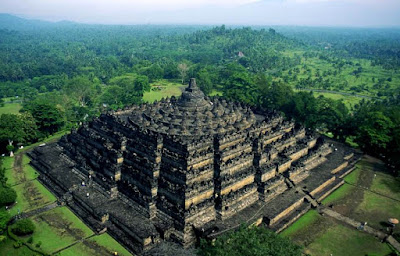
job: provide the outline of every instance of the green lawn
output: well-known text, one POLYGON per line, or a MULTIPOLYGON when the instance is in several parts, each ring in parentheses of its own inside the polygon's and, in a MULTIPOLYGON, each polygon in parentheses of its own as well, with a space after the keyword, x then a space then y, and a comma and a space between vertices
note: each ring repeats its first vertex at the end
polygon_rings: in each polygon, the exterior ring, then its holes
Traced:
MULTIPOLYGON (((400 179, 387 173, 383 163, 372 158, 365 157, 357 164, 357 168, 343 179, 347 182, 354 185, 345 184, 321 202, 326 205, 333 204, 336 211, 349 217, 359 221, 367 221, 373 228, 385 230, 387 226, 387 218, 396 218, 400 219, 400 202, 396 200, 400 200, 400 179)), ((395 228, 400 231, 400 227, 395 228)))
POLYGON ((37 180, 38 174, 34 168, 29 165, 30 159, 25 155, 23 155, 22 162, 22 172, 16 172, 12 166, 15 158, 5 158, 6 166, 6 176, 8 180, 8 184, 13 187, 17 194, 17 202, 10 210, 10 215, 16 215, 18 211, 22 212, 26 212, 43 206, 56 201, 56 197, 52 194, 37 180))
POLYGON ((115 251, 121 256, 128 256, 132 255, 122 246, 106 233, 96 236, 95 236, 83 242, 81 242, 67 249, 60 252, 59 255, 62 256, 68 256, 83 255, 87 256, 108 255, 112 255, 115 251))
POLYGON ((160 100, 163 98, 174 96, 180 96, 182 93, 182 89, 187 85, 183 85, 179 83, 176 83, 165 80, 160 80, 151 84, 151 88, 150 92, 145 92, 143 96, 143 100, 146 102, 150 102, 151 103, 155 101, 156 100, 160 100))
POLYGON ((341 225, 332 225, 319 237, 312 243, 306 247, 305 252, 313 256, 328 255, 349 255, 354 256, 377 255, 387 255, 392 252, 389 246, 370 235, 349 227, 341 225))
MULTIPOLYGON (((400 179, 393 176, 387 173, 383 163, 376 159, 366 156, 357 165, 356 169, 343 179, 350 184, 345 184, 336 190, 321 202, 325 205, 333 204, 333 210, 361 222, 368 222, 368 225, 379 230, 386 231, 387 223, 387 219, 391 217, 400 219, 400 202, 375 193, 376 192, 392 197, 399 200, 400 196, 400 179)), ((391 248, 386 244, 384 244, 372 236, 349 227, 331 218, 319 215, 316 210, 311 210, 281 233, 280 235, 291 238, 295 242, 305 247, 305 253, 312 255, 358 255, 362 256, 367 255, 387 255, 391 252, 391 248)), ((400 231, 400 227, 396 227, 396 231, 400 231)))
POLYGON ((23 172, 15 172, 17 171, 11 169, 7 177, 9 177, 8 183, 10 186, 14 186, 14 185, 23 183, 27 181, 36 179, 39 175, 39 174, 33 167, 29 165, 30 159, 27 155, 24 154, 23 157, 22 162, 23 172))
POLYGON ((117 242, 109 235, 106 233, 99 236, 96 236, 89 239, 104 247, 110 250, 111 251, 117 251, 118 253, 118 255, 131 255, 126 249, 117 242))
POLYGON ((345 105, 349 108, 350 108, 357 104, 361 101, 362 98, 354 96, 344 95, 332 93, 322 92, 313 92, 313 93, 315 97, 324 96, 324 97, 336 100, 342 100, 345 105))
POLYGON ((285 237, 290 237, 294 235, 298 232, 305 229, 305 228, 319 219, 322 218, 316 210, 310 210, 304 215, 286 229, 279 234, 285 237))
POLYGON ((394 177, 388 174, 384 173, 376 173, 376 175, 371 186, 370 190, 387 196, 395 199, 400 200, 400 178, 398 177, 394 177))
MULTIPOLYGON (((341 68, 337 68, 333 62, 329 60, 321 59, 318 57, 303 57, 300 64, 290 70, 286 70, 282 72, 282 78, 286 77, 288 84, 295 88, 299 84, 299 80, 309 78, 317 82, 321 76, 324 82, 320 83, 318 81, 313 89, 322 89, 350 93, 354 92, 359 95, 374 97, 383 89, 376 88, 375 85, 379 79, 383 79, 385 81, 383 86, 387 85, 392 89, 396 90, 400 88, 400 73, 389 70, 385 70, 382 66, 372 66, 370 60, 356 59, 357 58, 350 59, 354 64, 346 64, 341 68), (357 78, 351 73, 358 68, 357 64, 362 67, 362 71, 357 78), (393 80, 391 82, 387 81, 389 77, 393 80), (299 72, 295 71, 296 68, 299 72)), ((342 98, 347 106, 351 106, 357 103, 361 98, 352 96, 340 95, 328 93, 321 93, 325 96, 331 98, 338 99, 342 98)), ((296 52, 290 50, 284 53, 288 56, 293 56, 295 52, 300 56, 305 52, 296 52)), ((312 84, 310 84, 311 89, 312 84)), ((317 93, 316 95, 321 95, 317 93)))
POLYGON ((352 184, 356 184, 357 183, 362 170, 363 169, 359 166, 361 165, 357 165, 355 170, 354 170, 349 174, 344 177, 344 180, 347 182, 352 184))
POLYGON ((16 182, 13 173, 13 167, 15 158, 13 157, 3 157, 3 168, 5 168, 5 176, 7 179, 7 181, 8 185, 12 186, 12 185, 16 184, 16 182))
POLYGON ((219 90, 213 89, 209 95, 210 96, 223 96, 223 92, 219 90))
POLYGON ((345 184, 336 190, 322 201, 323 204, 327 205, 331 203, 336 202, 346 197, 353 192, 355 188, 353 186, 346 184, 345 184))
POLYGON ((3 114, 18 114, 20 110, 22 107, 20 103, 5 103, 3 107, 0 107, 0 115, 3 114))
POLYGON ((69 245, 76 241, 89 236, 94 233, 77 217, 66 207, 59 207, 31 218, 35 225, 37 231, 32 235, 34 245, 40 241, 42 242, 41 249, 49 253, 52 253, 69 245))
POLYGON ((55 196, 48 191, 39 181, 35 180, 32 181, 28 181, 18 185, 12 187, 17 192, 17 202, 14 207, 10 208, 10 215, 17 215, 19 209, 20 212, 26 212, 44 206, 48 204, 56 201, 55 196))
POLYGON ((311 210, 286 229, 279 235, 291 238, 294 242, 304 246, 304 252, 313 256, 328 255, 358 255, 362 256, 367 255, 386 255, 392 252, 390 248, 387 244, 380 243, 375 237, 348 227, 330 218, 319 215, 317 211, 311 210))
MULTIPOLYGON (((53 253, 70 245, 75 242, 93 235, 93 232, 72 212, 66 207, 59 207, 35 216, 31 217, 36 226, 36 230, 32 237, 34 246, 40 241, 41 245, 40 248, 48 253, 53 253)), ((21 212, 27 212, 46 205, 55 201, 56 197, 37 180, 38 174, 35 169, 29 165, 30 159, 24 154, 22 160, 23 171, 17 174, 13 167, 15 158, 4 157, 4 167, 7 168, 6 174, 9 179, 8 181, 13 187, 17 193, 17 202, 15 206, 9 210, 11 215, 17 214, 18 210, 21 212)), ((111 255, 111 252, 118 252, 118 255, 132 255, 108 234, 103 234, 99 236, 95 236, 77 244, 65 250, 61 251, 60 255, 111 255)), ((19 255, 24 256, 37 255, 25 246, 18 248, 13 247, 14 241, 9 239, 0 245, 0 255, 19 255)), ((54 140, 62 136, 66 132, 63 132, 48 138, 46 141, 54 140)), ((29 237, 22 238, 27 241, 29 237)), ((28 150, 27 146, 24 150, 28 150)), ((44 143, 42 142, 36 144, 44 143)))
POLYGON ((14 161, 15 158, 13 157, 4 157, 3 160, 3 167, 6 169, 11 169, 13 167, 14 161))
POLYGON ((7 240, 0 243, 0 255, 5 256, 32 256, 41 255, 32 251, 27 247, 26 246, 22 246, 19 248, 14 248, 14 245, 15 241, 9 238, 7 238, 7 240))
MULTIPOLYGON (((377 229, 381 229, 386 227, 387 220, 390 218, 395 218, 400 219, 400 202, 389 199, 376 194, 371 192, 365 191, 364 194, 364 199, 360 205, 357 208, 353 214, 354 218, 357 218, 362 221, 367 221, 369 225, 377 229)), ((400 227, 396 227, 396 231, 400 231, 400 227)))

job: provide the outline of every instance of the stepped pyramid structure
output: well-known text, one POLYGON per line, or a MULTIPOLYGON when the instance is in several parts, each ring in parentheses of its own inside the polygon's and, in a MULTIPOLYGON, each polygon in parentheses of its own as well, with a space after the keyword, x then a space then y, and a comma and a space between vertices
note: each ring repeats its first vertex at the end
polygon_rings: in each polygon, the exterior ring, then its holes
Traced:
POLYGON ((343 183, 342 177, 352 170, 357 157, 352 150, 338 143, 321 138, 316 134, 285 120, 277 113, 257 110, 240 103, 229 102, 220 98, 208 98, 197 88, 195 80, 191 79, 190 83, 178 100, 174 97, 150 104, 130 107, 119 111, 106 113, 66 135, 59 142, 37 148, 30 153, 32 164, 40 173, 40 181, 56 194, 62 204, 66 204, 93 229, 99 232, 106 231, 136 254, 155 247, 162 241, 171 241, 186 247, 195 244, 200 237, 211 238, 237 227, 242 223, 264 225, 279 232, 343 183))

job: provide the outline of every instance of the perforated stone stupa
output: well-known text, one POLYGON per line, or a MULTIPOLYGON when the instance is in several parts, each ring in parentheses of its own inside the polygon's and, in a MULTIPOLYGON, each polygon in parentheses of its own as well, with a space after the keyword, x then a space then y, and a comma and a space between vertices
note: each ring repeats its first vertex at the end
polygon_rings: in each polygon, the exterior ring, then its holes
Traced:
POLYGON ((357 158, 352 150, 338 143, 321 138, 316 134, 285 120, 277 113, 258 110, 240 103, 230 102, 217 97, 207 98, 196 85, 195 79, 191 79, 190 83, 178 100, 174 97, 150 104, 144 104, 113 112, 106 113, 66 135, 59 142, 40 147, 31 152, 32 164, 40 173, 40 181, 56 194, 61 204, 66 204, 93 229, 98 232, 106 231, 132 251, 136 253, 151 249, 163 241, 171 241, 186 247, 195 244, 200 237, 211 238, 237 227, 242 223, 264 225, 279 232, 343 183, 342 177, 352 170, 357 158))

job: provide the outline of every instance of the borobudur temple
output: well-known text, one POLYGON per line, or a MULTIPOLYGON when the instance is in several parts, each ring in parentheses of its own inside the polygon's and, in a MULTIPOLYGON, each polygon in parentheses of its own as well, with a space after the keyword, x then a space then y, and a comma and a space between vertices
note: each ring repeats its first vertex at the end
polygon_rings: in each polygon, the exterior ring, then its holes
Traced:
POLYGON ((352 149, 285 120, 280 114, 250 108, 242 103, 230 102, 218 97, 208 98, 196 87, 196 80, 192 79, 180 98, 173 97, 149 104, 133 106, 122 110, 105 113, 61 138, 58 142, 38 147, 30 153, 31 163, 40 173, 39 180, 57 196, 60 204, 66 204, 96 232, 107 232, 133 252, 138 253, 155 247, 163 241, 175 242, 185 247, 193 246, 200 238, 211 238, 244 224, 265 225, 278 233, 344 183, 342 177, 354 169, 354 164, 359 156, 352 149))

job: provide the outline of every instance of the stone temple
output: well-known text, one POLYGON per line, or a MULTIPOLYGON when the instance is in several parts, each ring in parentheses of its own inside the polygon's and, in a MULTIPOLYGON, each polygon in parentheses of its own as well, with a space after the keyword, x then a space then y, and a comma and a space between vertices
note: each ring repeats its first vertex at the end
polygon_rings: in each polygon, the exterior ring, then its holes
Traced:
POLYGON ((279 114, 255 109, 240 103, 229 102, 218 97, 208 98, 197 88, 195 80, 191 79, 190 83, 178 100, 174 97, 150 104, 144 104, 104 114, 62 138, 58 142, 40 147, 31 152, 32 164, 40 173, 40 181, 58 197, 60 203, 67 205, 96 232, 107 232, 133 252, 138 253, 152 249, 164 241, 177 243, 185 247, 193 246, 200 238, 212 238, 238 227, 243 223, 248 224, 264 225, 277 232, 281 231, 343 183, 342 177, 354 169, 358 154, 341 144, 319 136, 315 133, 285 120, 279 114))

